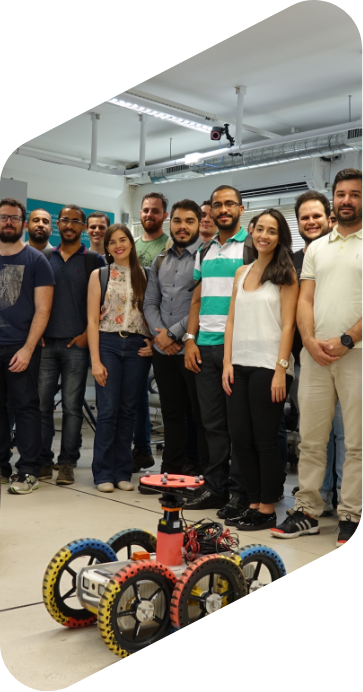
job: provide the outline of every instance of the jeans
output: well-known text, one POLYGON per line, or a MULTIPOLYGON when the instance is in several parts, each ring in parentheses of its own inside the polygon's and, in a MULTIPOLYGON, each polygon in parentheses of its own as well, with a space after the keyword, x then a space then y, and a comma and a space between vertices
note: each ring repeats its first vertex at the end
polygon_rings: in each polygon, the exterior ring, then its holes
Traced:
POLYGON ((192 409, 192 413, 197 429, 199 459, 202 467, 208 465, 208 448, 201 418, 194 373, 186 369, 184 363, 184 357, 180 355, 169 356, 161 354, 154 348, 153 363, 155 377, 158 385, 164 428, 165 443, 163 453, 163 466, 167 472, 182 473, 187 457, 187 407, 189 398, 192 409))
POLYGON ((320 493, 324 501, 331 505, 334 492, 334 450, 335 452, 335 466, 337 478, 337 492, 339 501, 340 492, 342 481, 343 466, 345 459, 345 454, 344 431, 342 413, 340 402, 338 400, 336 407, 333 422, 327 449, 327 466, 324 481, 320 493))
POLYGON ((143 455, 148 456, 152 455, 152 451, 150 442, 151 432, 148 389, 149 385, 149 373, 151 362, 143 384, 143 387, 138 404, 136 414, 136 418, 134 432, 134 446, 143 455))
POLYGON ((130 481, 132 473, 133 459, 131 449, 137 408, 151 363, 151 358, 138 356, 138 350, 145 346, 144 337, 137 335, 121 338, 118 332, 100 332, 100 340, 99 344, 101 361, 108 371, 107 384, 103 388, 96 382, 98 409, 97 425, 94 442, 94 453, 92 469, 95 484, 112 483, 116 485, 122 481, 130 481))
POLYGON ((9 462, 11 455, 10 445, 11 441, 11 434, 7 404, 7 400, 15 417, 17 446, 20 457, 15 465, 18 473, 26 473, 38 477, 40 469, 40 465, 38 459, 41 447, 41 418, 39 406, 39 400, 37 388, 41 347, 37 346, 34 351, 27 368, 23 372, 15 373, 9 371, 9 363, 16 352, 24 345, 22 344, 0 345, 0 466, 3 474, 7 476, 11 469, 9 462))
POLYGON ((231 455, 231 441, 228 427, 226 403, 227 396, 223 390, 222 383, 224 344, 213 346, 199 346, 202 361, 201 372, 196 375, 196 383, 202 421, 205 429, 209 452, 209 463, 203 474, 208 487, 217 497, 227 499, 229 493, 239 497, 242 504, 248 504, 248 499, 241 473, 236 456, 233 449, 231 455), (228 464, 231 457, 231 465, 228 464))
POLYGON ((71 348, 67 348, 70 339, 55 339, 45 338, 45 345, 42 350, 39 379, 39 387, 40 407, 42 419, 42 448, 40 456, 41 466, 52 465, 54 454, 51 448, 54 435, 54 399, 58 389, 59 376, 61 376, 62 416, 62 427, 60 455, 58 457, 58 464, 76 463, 80 456, 81 438, 81 428, 83 420, 83 414, 82 410, 85 392, 89 361, 89 353, 88 348, 81 348, 74 344, 71 348))
MULTIPOLYGON (((268 504, 276 502, 282 494, 284 479, 284 474, 279 453, 278 434, 284 407, 284 402, 272 402, 271 395, 271 382, 275 371, 265 368, 234 365, 234 383, 232 387, 232 393, 227 401, 227 407, 232 444, 241 470, 250 502, 268 504)), ((286 389, 288 393, 292 380, 291 375, 286 375, 286 389)))

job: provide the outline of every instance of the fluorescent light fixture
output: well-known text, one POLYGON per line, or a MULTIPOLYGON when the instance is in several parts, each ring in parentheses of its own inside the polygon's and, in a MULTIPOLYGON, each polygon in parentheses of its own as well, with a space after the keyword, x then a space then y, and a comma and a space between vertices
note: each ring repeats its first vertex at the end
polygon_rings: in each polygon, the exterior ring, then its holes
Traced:
POLYGON ((151 116, 191 129, 208 134, 211 132, 212 128, 211 126, 206 125, 180 117, 162 112, 124 100, 114 98, 108 101, 109 103, 143 114, 151 116))

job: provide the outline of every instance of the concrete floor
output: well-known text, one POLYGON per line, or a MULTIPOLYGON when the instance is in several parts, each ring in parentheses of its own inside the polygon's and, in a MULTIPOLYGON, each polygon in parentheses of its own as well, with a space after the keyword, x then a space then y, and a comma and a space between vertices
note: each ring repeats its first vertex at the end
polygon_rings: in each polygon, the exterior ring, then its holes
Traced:
MULTIPOLYGON (((138 527, 156 533, 158 519, 162 512, 157 497, 140 495, 136 489, 132 492, 115 491, 111 494, 100 494, 94 486, 90 467, 92 458, 93 434, 84 423, 82 455, 75 473, 76 481, 73 486, 59 487, 55 485, 56 471, 52 481, 39 482, 39 489, 28 496, 9 495, 6 491, 7 486, 2 486, 0 560, 3 567, 0 579, 0 642, 2 657, 10 673, 22 683, 39 690, 58 690, 81 680, 110 665, 118 660, 103 643, 96 627, 74 630, 65 629, 51 618, 42 602, 42 581, 46 567, 56 552, 73 539, 91 537, 107 541, 110 536, 125 528, 138 527)), ((291 541, 280 541, 270 536, 269 531, 247 534, 239 532, 240 546, 252 543, 263 543, 276 550, 284 561, 288 574, 335 549, 337 517, 321 519, 321 533, 317 536, 307 536, 291 541)), ((283 520, 287 508, 293 506, 292 488, 298 483, 295 471, 288 466, 284 500, 277 504, 278 520, 283 520)), ((216 520, 216 510, 185 512, 186 519, 196 520, 206 516, 216 520)), ((59 449, 59 434, 56 433, 55 450, 59 449)), ((155 470, 159 470, 161 459, 158 455, 155 470)), ((135 475, 133 479, 137 488, 139 475, 135 475)))

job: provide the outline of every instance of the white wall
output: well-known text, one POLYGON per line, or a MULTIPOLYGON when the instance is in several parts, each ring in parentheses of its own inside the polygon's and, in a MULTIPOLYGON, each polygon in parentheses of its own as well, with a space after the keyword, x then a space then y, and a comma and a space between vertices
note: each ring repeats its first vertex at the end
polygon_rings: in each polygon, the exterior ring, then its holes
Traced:
POLYGON ((28 182, 28 198, 32 198, 57 203, 74 203, 89 208, 98 209, 115 213, 115 222, 120 222, 122 212, 129 212, 129 190, 123 177, 98 173, 69 166, 50 163, 14 154, 7 160, 2 173, 2 177, 28 182))

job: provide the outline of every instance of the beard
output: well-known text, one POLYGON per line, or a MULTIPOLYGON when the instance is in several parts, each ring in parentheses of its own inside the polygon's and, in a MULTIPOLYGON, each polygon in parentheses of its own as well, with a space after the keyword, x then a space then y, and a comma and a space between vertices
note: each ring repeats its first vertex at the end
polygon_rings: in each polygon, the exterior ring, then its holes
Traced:
POLYGON ((34 231, 30 232, 28 227, 28 234, 29 236, 35 244, 41 244, 47 241, 49 237, 46 232, 41 232, 37 231, 33 232, 34 231))
POLYGON ((63 231, 59 231, 62 242, 65 245, 69 244, 73 244, 77 242, 77 241, 81 239, 82 231, 79 233, 74 233, 72 237, 66 237, 63 235, 63 231))
POLYGON ((218 230, 222 230, 229 231, 234 230, 240 223, 240 214, 239 212, 237 216, 230 215, 232 216, 229 217, 229 221, 223 222, 225 223, 220 222, 218 218, 213 218, 214 222, 218 229, 218 230))
POLYGON ((195 242, 199 234, 199 231, 195 234, 190 236, 191 237, 187 240, 178 240, 171 231, 170 235, 173 240, 174 243, 177 248, 185 248, 189 246, 195 242))
POLYGON ((342 227, 347 226, 354 225, 360 221, 361 217, 361 210, 356 209, 353 207, 344 207, 350 209, 350 213, 349 216, 340 214, 340 209, 333 210, 335 211, 337 221, 342 227))
POLYGON ((0 230, 0 241, 4 243, 10 243, 14 244, 22 237, 23 229, 19 230, 21 231, 17 231, 14 229, 10 228, 6 229, 7 228, 0 230), (8 234, 10 233, 7 231, 12 231, 12 234, 8 234))
POLYGON ((145 222, 141 221, 143 228, 148 234, 152 235, 160 231, 160 228, 162 231, 162 228, 163 222, 155 222, 149 221, 145 222))

